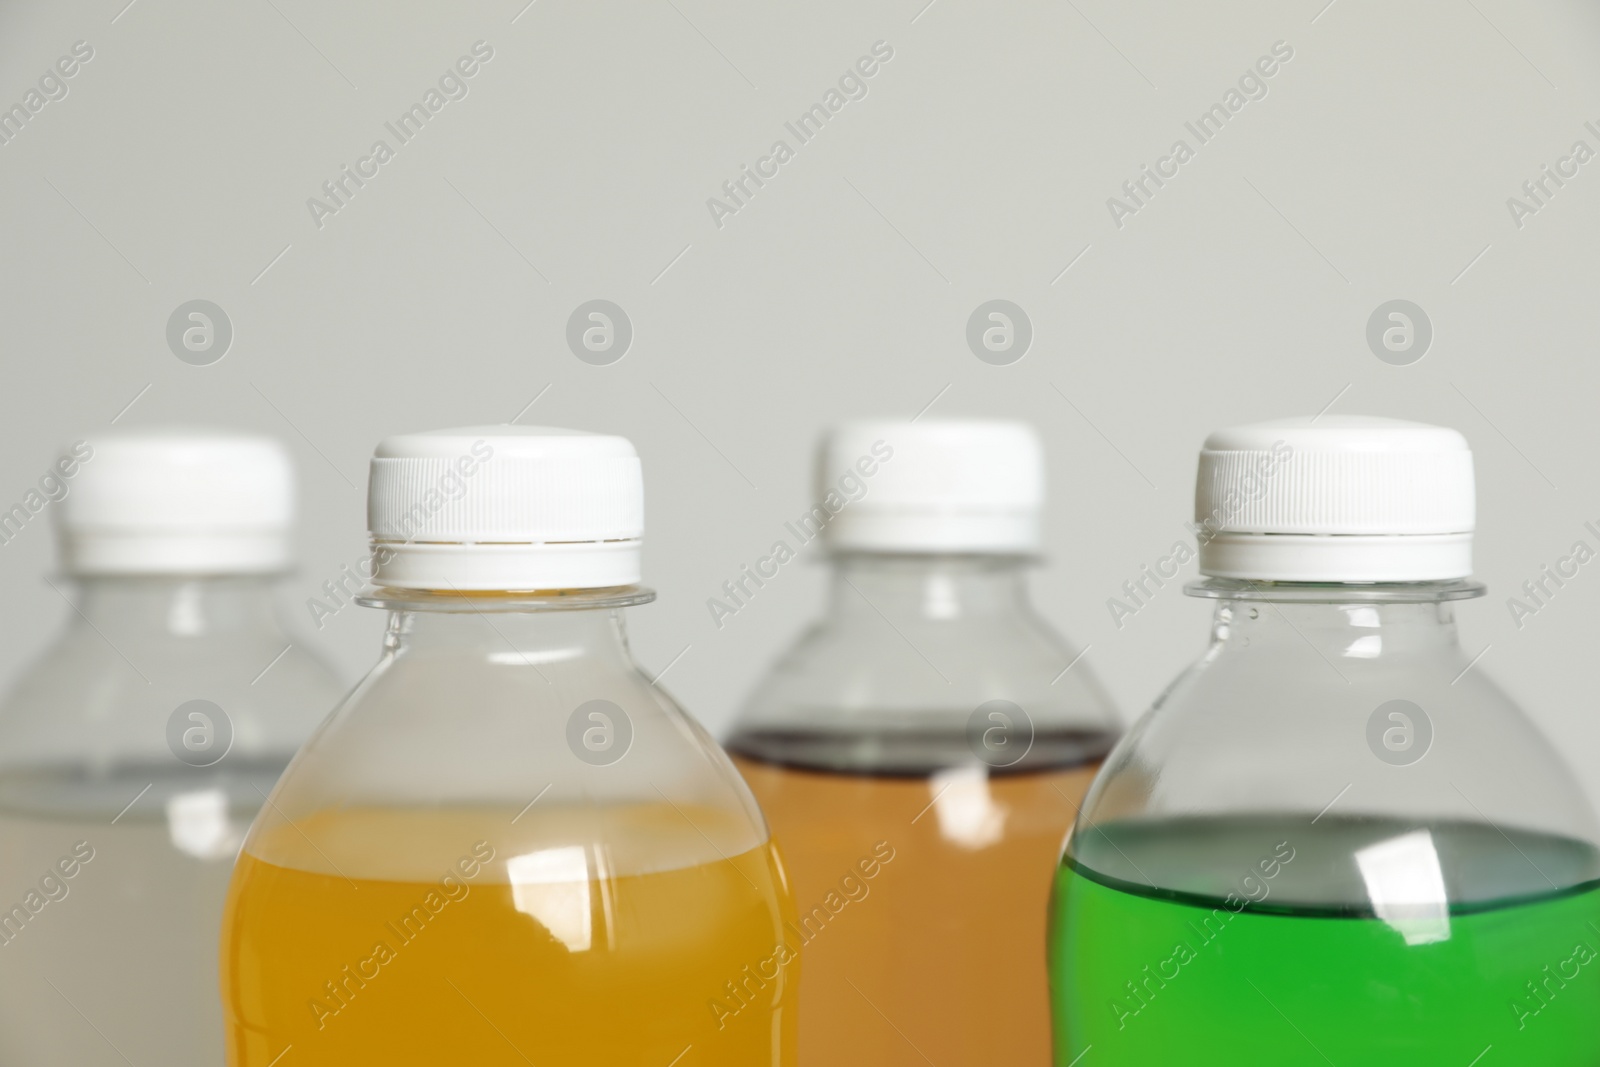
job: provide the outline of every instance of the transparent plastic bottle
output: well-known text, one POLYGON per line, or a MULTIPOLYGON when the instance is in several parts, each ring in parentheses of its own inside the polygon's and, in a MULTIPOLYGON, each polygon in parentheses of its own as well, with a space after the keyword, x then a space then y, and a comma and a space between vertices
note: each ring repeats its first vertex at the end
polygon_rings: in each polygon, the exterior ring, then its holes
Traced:
POLYGON ((728 743, 770 820, 794 881, 806 970, 801 989, 801 1063, 821 1067, 844 1063, 973 1065, 1045 1063, 1049 1056, 1049 1019, 1043 944, 1050 882, 1061 840, 1099 762, 1114 740, 1115 717, 1087 667, 1029 605, 1025 576, 1036 552, 1043 487, 1041 448, 1031 427, 1011 422, 930 421, 915 423, 858 423, 840 428, 824 443, 818 508, 793 528, 796 536, 825 532, 834 564, 830 608, 756 689, 728 743))
POLYGON ((1211 435, 1201 455, 1196 507, 1201 578, 1188 592, 1217 600, 1210 648, 1166 690, 1107 760, 1068 842, 1058 882, 1051 945, 1059 1064, 1141 1065, 1186 1062, 1385 1065, 1515 1063, 1562 1067, 1596 1063, 1600 1029, 1600 831, 1581 790, 1546 740, 1457 638, 1453 602, 1483 593, 1469 578, 1474 499, 1471 451, 1456 431, 1385 419, 1327 416, 1238 427, 1211 435))
POLYGON ((218 432, 171 429, 100 434, 64 453, 58 469, 66 495, 56 503, 64 572, 78 586, 67 627, 0 705, 0 1063, 211 1067, 223 1053, 217 991, 217 939, 228 877, 249 821, 298 745, 337 699, 340 685, 321 661, 285 633, 274 612, 275 577, 288 566, 293 489, 290 459, 272 439, 218 432))
POLYGON ((566 430, 492 426, 398 436, 381 443, 372 462, 369 509, 378 587, 362 602, 390 612, 380 661, 297 757, 248 837, 227 907, 223 969, 230 1064, 266 1067, 288 1054, 296 1064, 613 1064, 792 1065, 797 956, 784 942, 793 904, 759 809, 719 746, 631 661, 620 610, 654 598, 638 585, 642 527, 640 460, 627 439, 566 430))

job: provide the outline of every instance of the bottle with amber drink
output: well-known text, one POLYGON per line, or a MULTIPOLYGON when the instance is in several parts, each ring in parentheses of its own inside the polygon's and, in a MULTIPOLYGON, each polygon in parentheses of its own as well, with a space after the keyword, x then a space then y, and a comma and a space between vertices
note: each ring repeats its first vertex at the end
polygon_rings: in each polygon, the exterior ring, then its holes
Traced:
POLYGON ((828 435, 821 450, 817 505, 794 525, 798 535, 824 537, 833 570, 829 608, 758 686, 727 745, 767 814, 793 880, 806 973, 800 989, 802 1065, 1043 1065, 1049 1060, 1050 1030, 1044 947, 1050 883, 1061 841, 1117 727, 1108 700, 1083 661, 1030 606, 1025 578, 1039 551, 1044 482, 1041 445, 1033 428, 1013 421, 933 421, 849 424, 828 435))

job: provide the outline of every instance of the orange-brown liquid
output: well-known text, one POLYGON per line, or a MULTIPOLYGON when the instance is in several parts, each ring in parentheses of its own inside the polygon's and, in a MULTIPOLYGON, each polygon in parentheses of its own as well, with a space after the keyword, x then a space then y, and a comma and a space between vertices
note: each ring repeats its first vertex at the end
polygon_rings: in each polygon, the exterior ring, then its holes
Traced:
POLYGON ((801 1067, 871 1064, 875 1067, 1014 1067, 1047 1067, 1051 1055, 1046 960, 1046 925, 1051 888, 1063 840, 1098 766, 1098 759, 1028 772, 995 774, 978 765, 926 775, 882 776, 803 769, 736 754, 736 761, 768 817, 795 893, 804 964, 799 1014, 801 1067))

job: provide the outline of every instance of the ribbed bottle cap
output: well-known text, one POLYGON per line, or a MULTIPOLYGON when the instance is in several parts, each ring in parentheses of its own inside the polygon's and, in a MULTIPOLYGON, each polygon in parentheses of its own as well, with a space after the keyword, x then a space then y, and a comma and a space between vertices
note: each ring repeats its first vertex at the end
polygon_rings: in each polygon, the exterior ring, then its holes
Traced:
POLYGON ((379 443, 371 463, 367 517, 374 548, 375 584, 388 587, 447 591, 550 590, 632 585, 639 581, 643 523, 643 491, 640 458, 626 438, 558 428, 493 425, 398 435, 379 443))
POLYGON ((925 420, 914 422, 863 421, 841 425, 824 438, 817 475, 817 501, 810 514, 824 525, 830 545, 837 550, 925 553, 960 552, 1027 554, 1039 549, 1039 519, 1044 493, 1042 446, 1034 428, 1024 422, 997 420, 925 420))
POLYGON ((92 435, 74 454, 81 457, 58 505, 58 530, 63 568, 73 574, 226 574, 276 572, 288 567, 294 510, 294 473, 287 450, 273 438, 222 430, 164 427, 92 435))
POLYGON ((1464 437, 1453 429, 1378 417, 1324 416, 1284 419, 1219 430, 1206 439, 1200 455, 1194 517, 1200 529, 1199 571, 1215 577, 1278 581, 1335 582, 1427 581, 1462 578, 1471 574, 1471 543, 1476 508, 1472 454, 1464 437))

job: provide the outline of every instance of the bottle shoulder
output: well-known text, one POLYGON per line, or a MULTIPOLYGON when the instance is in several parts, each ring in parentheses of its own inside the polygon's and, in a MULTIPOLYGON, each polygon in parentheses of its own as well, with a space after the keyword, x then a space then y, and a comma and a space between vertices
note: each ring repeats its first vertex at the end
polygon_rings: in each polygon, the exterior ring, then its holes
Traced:
POLYGON ((171 759, 165 728, 181 707, 199 700, 225 718, 235 752, 248 758, 286 760, 338 700, 346 687, 316 650, 286 637, 233 641, 210 638, 142 640, 109 639, 81 626, 70 628, 25 669, 0 702, 0 766, 132 762, 171 759))
POLYGON ((698 722, 633 665, 614 658, 521 656, 508 647, 504 654, 459 649, 438 654, 385 654, 308 742, 281 779, 256 833, 264 843, 287 824, 327 818, 330 811, 370 811, 389 819, 400 816, 494 829, 496 848, 535 852, 549 847, 551 828, 565 825, 586 843, 634 841, 638 823, 668 816, 703 846, 731 857, 762 846, 769 836, 759 809, 728 757, 698 722))
POLYGON ((1018 616, 984 625, 935 621, 913 628, 863 625, 860 621, 825 620, 812 626, 758 683, 736 719, 729 745, 742 754, 776 762, 906 773, 971 761, 984 733, 998 727, 1026 744, 1030 764, 1075 765, 1101 757, 1121 728, 1112 703, 1080 652, 1038 619, 1018 616))
POLYGON ((1228 819, 1273 813, 1299 820, 1309 833, 1331 816, 1391 822, 1484 824, 1600 845, 1600 830, 1577 778, 1515 700, 1459 650, 1395 663, 1221 654, 1215 644, 1172 683, 1115 748, 1085 802, 1078 829, 1200 818, 1228 819))

